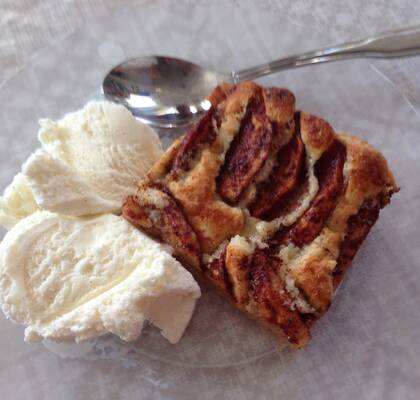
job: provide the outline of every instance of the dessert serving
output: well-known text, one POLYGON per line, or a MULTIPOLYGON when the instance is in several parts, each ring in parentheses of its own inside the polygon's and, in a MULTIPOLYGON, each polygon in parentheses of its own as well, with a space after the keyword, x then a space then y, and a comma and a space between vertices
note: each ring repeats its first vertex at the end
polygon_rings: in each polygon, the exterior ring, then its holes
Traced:
POLYGON ((42 120, 39 135, 41 147, 30 156, 0 199, 0 224, 9 230, 0 245, 0 304, 7 317, 25 326, 25 341, 34 342, 44 339, 77 342, 110 333, 128 341, 137 339, 146 320, 159 328, 163 336, 173 344, 179 341, 191 318, 200 290, 192 275, 210 284, 239 309, 266 326, 297 349, 310 341, 312 326, 327 310, 346 270, 379 214, 398 188, 383 156, 366 142, 346 134, 337 133, 322 119, 295 109, 295 96, 286 89, 261 87, 251 81, 235 85, 225 84, 216 88, 209 96, 211 107, 193 127, 163 154, 157 134, 134 118, 126 108, 107 102, 94 102, 58 121, 42 120))
POLYGON ((387 205, 398 188, 383 156, 366 142, 349 135, 335 132, 325 120, 295 109, 295 97, 289 90, 278 88, 264 88, 251 81, 235 85, 226 84, 216 88, 209 97, 212 106, 194 126, 168 149, 139 183, 136 191, 125 200, 123 216, 142 231, 171 246, 176 257, 197 276, 215 287, 239 309, 266 326, 297 348, 305 346, 311 338, 311 326, 328 310, 335 292, 358 249, 378 217, 380 209, 387 205))

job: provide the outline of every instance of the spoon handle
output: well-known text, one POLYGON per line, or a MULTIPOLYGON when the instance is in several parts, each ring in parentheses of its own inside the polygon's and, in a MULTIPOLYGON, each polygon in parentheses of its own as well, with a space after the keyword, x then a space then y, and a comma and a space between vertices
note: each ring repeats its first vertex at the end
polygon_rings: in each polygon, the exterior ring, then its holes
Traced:
POLYGON ((232 76, 234 83, 253 79, 287 69, 325 62, 343 60, 353 58, 393 58, 420 55, 420 25, 412 27, 388 32, 375 36, 364 39, 305 53, 284 58, 262 65, 250 68, 232 72, 232 76))

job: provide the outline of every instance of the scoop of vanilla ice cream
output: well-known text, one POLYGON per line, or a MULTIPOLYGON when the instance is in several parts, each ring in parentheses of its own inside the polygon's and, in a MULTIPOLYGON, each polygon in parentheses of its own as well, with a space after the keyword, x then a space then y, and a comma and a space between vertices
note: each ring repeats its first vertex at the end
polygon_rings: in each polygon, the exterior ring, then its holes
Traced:
POLYGON ((136 120, 125 107, 106 101, 94 101, 88 103, 83 109, 67 115, 57 122, 47 119, 40 120, 41 127, 39 137, 42 147, 29 158, 22 168, 26 181, 20 175, 11 186, 19 188, 5 193, 0 203, 0 223, 8 228, 28 214, 21 214, 23 202, 16 201, 22 193, 28 199, 33 211, 37 208, 32 207, 33 197, 40 208, 50 211, 73 216, 79 216, 111 212, 119 213, 124 199, 135 190, 136 183, 162 154, 162 147, 158 136, 152 129, 136 120))
POLYGON ((171 255, 167 247, 154 241, 133 227, 121 217, 110 214, 97 217, 71 218, 44 211, 38 211, 16 224, 6 235, 0 246, 0 299, 3 311, 9 318, 26 326, 25 340, 32 342, 45 338, 56 341, 73 340, 77 342, 110 332, 127 341, 136 339, 141 332, 144 321, 148 320, 160 329, 163 336, 173 343, 180 339, 192 315, 196 300, 200 295, 200 289, 191 275, 171 255))
POLYGON ((14 178, 10 185, 5 190, 3 196, 0 197, 0 225, 8 229, 12 227, 21 219, 39 210, 32 191, 25 176, 21 173, 18 173, 14 178))

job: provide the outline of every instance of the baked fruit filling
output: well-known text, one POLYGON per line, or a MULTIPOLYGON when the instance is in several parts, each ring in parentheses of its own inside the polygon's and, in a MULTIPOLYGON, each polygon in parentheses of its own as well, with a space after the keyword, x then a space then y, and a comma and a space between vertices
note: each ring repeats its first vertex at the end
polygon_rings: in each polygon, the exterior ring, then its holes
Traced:
POLYGON ((321 118, 295 110, 295 97, 288 89, 262 87, 250 81, 239 84, 218 86, 209 96, 212 107, 185 135, 173 144, 139 184, 137 192, 127 199, 123 208, 123 216, 140 229, 173 247, 175 255, 198 276, 209 282, 241 310, 287 339, 295 347, 302 347, 310 340, 312 324, 329 308, 333 294, 361 244, 378 217, 380 209, 387 205, 398 188, 383 156, 366 142, 348 135, 335 133, 329 124, 321 118))

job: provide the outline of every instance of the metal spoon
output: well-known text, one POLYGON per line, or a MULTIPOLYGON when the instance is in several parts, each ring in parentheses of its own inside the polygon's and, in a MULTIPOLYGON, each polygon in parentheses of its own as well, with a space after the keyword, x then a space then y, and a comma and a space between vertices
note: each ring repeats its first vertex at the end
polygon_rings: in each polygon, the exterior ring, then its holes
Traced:
POLYGON ((242 70, 223 73, 210 70, 187 61, 175 58, 159 56, 144 56, 129 60, 113 68, 104 79, 102 88, 105 96, 112 101, 124 104, 135 115, 148 124, 162 128, 169 128, 189 125, 204 111, 210 108, 210 104, 206 97, 215 86, 223 82, 237 83, 246 80, 250 80, 287 69, 326 62, 355 58, 393 58, 420 55, 420 26, 392 31, 365 39, 284 58, 262 65, 242 70))

